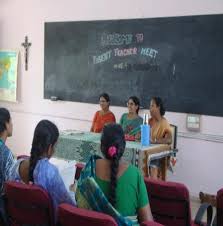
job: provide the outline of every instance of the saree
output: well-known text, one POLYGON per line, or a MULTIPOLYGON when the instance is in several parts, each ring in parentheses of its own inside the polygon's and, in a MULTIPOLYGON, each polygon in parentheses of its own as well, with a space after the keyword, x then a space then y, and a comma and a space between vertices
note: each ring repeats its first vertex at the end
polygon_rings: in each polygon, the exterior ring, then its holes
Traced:
POLYGON ((94 179, 96 175, 95 172, 96 160, 100 158, 100 157, 95 155, 90 157, 90 159, 83 170, 82 171, 77 185, 76 196, 77 205, 78 207, 92 210, 104 213, 109 215, 113 217, 119 226, 129 226, 138 225, 138 222, 136 216, 126 217, 122 216, 111 204, 108 200, 103 192, 94 179))
POLYGON ((128 119, 128 114, 126 113, 124 114, 123 114, 120 120, 120 125, 121 125, 123 129, 125 134, 131 135, 135 136, 138 132, 139 134, 141 130, 141 127, 140 127, 143 123, 143 119, 139 116, 133 119, 128 119))

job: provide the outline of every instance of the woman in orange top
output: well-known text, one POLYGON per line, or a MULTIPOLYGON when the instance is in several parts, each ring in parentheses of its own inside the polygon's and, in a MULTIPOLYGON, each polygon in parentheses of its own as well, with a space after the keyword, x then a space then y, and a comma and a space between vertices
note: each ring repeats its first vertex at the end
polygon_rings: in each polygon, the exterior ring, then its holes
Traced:
POLYGON ((115 123, 116 121, 114 114, 109 110, 110 100, 110 98, 108 94, 106 93, 104 93, 99 96, 99 102, 101 109, 101 110, 96 112, 93 121, 92 126, 90 131, 92 132, 99 133, 101 132, 105 124, 107 124, 113 122, 115 123))
MULTIPOLYGON (((150 106, 150 113, 151 117, 149 121, 149 124, 151 128, 151 132, 150 137, 151 143, 164 144, 171 144, 172 140, 171 128, 167 120, 164 118, 165 110, 162 99, 159 97, 154 97, 151 99, 150 106)), ((155 179, 158 178, 158 174, 160 166, 160 160, 152 160, 150 164, 150 171, 151 177, 155 179)))

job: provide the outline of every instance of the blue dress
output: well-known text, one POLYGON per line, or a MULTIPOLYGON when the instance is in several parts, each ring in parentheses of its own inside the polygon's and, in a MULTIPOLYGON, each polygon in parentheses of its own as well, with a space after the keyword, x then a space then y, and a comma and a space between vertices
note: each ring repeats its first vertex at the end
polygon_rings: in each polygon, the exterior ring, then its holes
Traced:
MULTIPOLYGON (((48 158, 43 158, 38 161, 35 167, 33 174, 34 184, 40 186, 46 190, 50 196, 52 200, 55 212, 55 216, 57 216, 57 208, 59 204, 64 203, 70 204, 72 205, 76 205, 76 203, 74 197, 74 192, 68 192, 62 179, 56 166, 50 163, 48 158)), ((20 163, 25 159, 19 159, 12 168, 11 173, 10 180, 21 182, 23 182, 19 174, 19 169, 20 163)))
POLYGON ((7 181, 10 175, 10 172, 11 168, 15 162, 14 158, 11 151, 8 148, 2 140, 0 140, 0 194, 2 194, 3 190, 3 185, 5 181, 7 181))

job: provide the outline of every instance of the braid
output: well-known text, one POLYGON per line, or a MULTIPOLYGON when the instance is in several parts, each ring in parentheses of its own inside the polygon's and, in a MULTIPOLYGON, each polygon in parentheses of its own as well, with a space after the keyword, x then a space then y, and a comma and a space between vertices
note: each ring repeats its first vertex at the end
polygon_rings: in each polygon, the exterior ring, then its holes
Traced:
POLYGON ((116 203, 116 192, 117 180, 117 176, 119 165, 119 159, 117 154, 112 158, 111 163, 111 167, 110 184, 110 191, 109 200, 114 207, 115 207, 116 203))
POLYGON ((106 159, 110 160, 111 164, 110 167, 110 193, 108 198, 110 203, 115 207, 116 205, 116 193, 117 181, 117 177, 119 166, 119 162, 124 152, 126 143, 125 144, 124 132, 122 128, 119 124, 114 123, 110 123, 104 126, 101 138, 101 150, 106 159))
POLYGON ((29 163, 30 161, 29 172, 29 181, 34 182, 33 176, 33 172, 37 163, 40 158, 41 153, 42 154, 38 149, 39 148, 33 147, 32 146, 30 159, 29 163))

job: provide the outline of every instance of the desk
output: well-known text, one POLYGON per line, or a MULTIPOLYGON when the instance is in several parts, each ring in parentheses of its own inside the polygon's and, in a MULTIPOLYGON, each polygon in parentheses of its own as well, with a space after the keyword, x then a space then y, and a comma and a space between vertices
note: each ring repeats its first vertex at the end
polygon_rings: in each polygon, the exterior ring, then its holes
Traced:
MULTIPOLYGON (((101 134, 88 132, 70 131, 61 131, 60 135, 54 156, 58 158, 66 159, 71 160, 75 160, 79 162, 87 162, 91 154, 96 154, 102 156, 100 149, 100 140, 101 134)), ((146 147, 142 147, 139 142, 130 142, 126 141, 126 148, 122 158, 123 160, 136 166, 140 169, 144 176, 149 176, 149 165, 150 161, 154 159, 158 159, 162 158, 162 169, 163 180, 167 179, 166 178, 167 161, 167 157, 173 155, 175 151, 171 150, 170 145, 162 144, 152 144, 146 147)))

